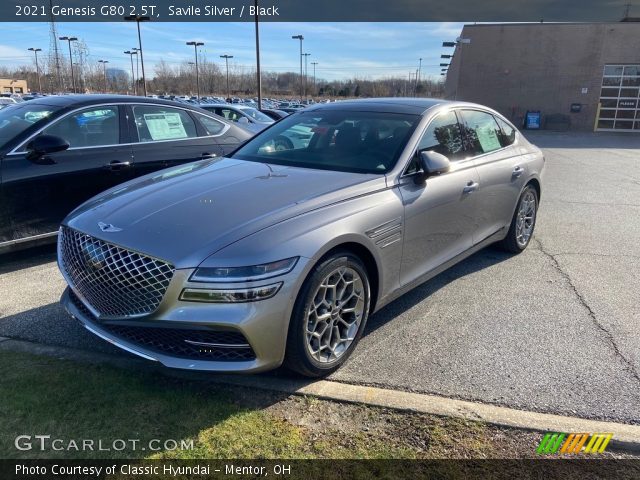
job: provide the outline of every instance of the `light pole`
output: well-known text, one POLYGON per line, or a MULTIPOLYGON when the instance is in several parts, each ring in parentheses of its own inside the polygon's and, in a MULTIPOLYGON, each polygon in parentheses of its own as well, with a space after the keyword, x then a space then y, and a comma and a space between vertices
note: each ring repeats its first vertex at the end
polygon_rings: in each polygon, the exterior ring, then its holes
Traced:
POLYGON ((204 42, 190 41, 185 44, 194 47, 195 59, 196 82, 196 97, 198 101, 200 98, 199 75, 198 62, 198 52, 197 50, 199 46, 204 46, 204 42))
POLYGON ((36 69, 37 73, 38 83, 39 93, 42 93, 42 89, 40 73, 39 68, 38 57, 37 52, 42 51, 42 49, 40 48, 34 48, 32 47, 27 49, 30 51, 33 51, 35 56, 36 69))
POLYGON ((255 29, 256 51, 256 72, 257 80, 258 102, 258 109, 262 109, 262 92, 261 75, 260 54, 259 31, 259 17, 258 0, 255 0, 255 29))
POLYGON ((71 42, 79 40, 75 37, 61 36, 63 37, 59 37, 59 39, 64 41, 68 41, 69 54, 70 58, 70 68, 71 72, 72 84, 73 93, 76 93, 75 79, 73 69, 73 61, 71 49, 71 42))
POLYGON ((290 38, 295 39, 296 39, 300 41, 300 93, 301 99, 302 101, 303 91, 303 69, 302 64, 303 44, 304 36, 302 35, 295 35, 290 38))
POLYGON ((416 96, 417 94, 418 86, 420 82, 421 78, 421 72, 422 58, 420 58, 419 61, 419 66, 417 79, 416 84, 416 96))
POLYGON ((313 70, 313 92, 312 96, 313 98, 316 94, 317 96, 316 81, 316 67, 318 64, 318 62, 312 62, 313 70))
POLYGON ((125 16, 123 20, 130 21, 135 21, 137 25, 138 41, 138 51, 140 56, 140 60, 142 68, 143 88, 143 93, 146 98, 147 94, 147 88, 144 64, 143 51, 142 46, 140 26, 140 22, 150 21, 150 16, 132 15, 129 16, 125 16))
POLYGON ((226 55, 221 55, 220 58, 224 58, 226 62, 226 81, 227 95, 227 99, 230 99, 229 77, 229 69, 228 60, 235 57, 231 56, 233 55, 228 55, 224 54, 226 55))
MULTIPOLYGON (((455 47, 459 52, 456 80, 455 85, 454 100, 457 100, 459 84, 461 75, 462 63, 462 56, 463 50, 462 45, 469 44, 471 43, 471 39, 460 37, 458 37, 455 42, 443 42, 442 47, 455 47)), ((442 64, 441 62, 440 66, 447 66, 450 64, 442 64)), ((453 58, 454 54, 448 57, 453 58)), ((445 56, 441 56, 441 58, 445 58, 445 56)))
POLYGON ((134 74, 133 60, 132 59, 135 54, 137 59, 137 51, 127 50, 128 51, 124 51, 124 53, 130 56, 131 67, 132 81, 132 89, 133 93, 137 96, 137 90, 136 77, 134 74))
POLYGON ((304 93, 305 101, 307 98, 307 94, 308 74, 308 58, 311 54, 309 53, 305 53, 301 55, 303 55, 305 59, 304 64, 304 93))
POLYGON ((133 47, 132 49, 131 47, 131 51, 135 52, 136 58, 136 73, 135 77, 136 79, 135 90, 137 96, 137 81, 140 77, 139 66, 139 58, 138 53, 139 49, 137 47, 133 47))
POLYGON ((110 62, 106 60, 98 60, 99 63, 102 63, 103 67, 104 83, 104 93, 107 93, 108 88, 107 79, 106 68, 106 64, 110 62))

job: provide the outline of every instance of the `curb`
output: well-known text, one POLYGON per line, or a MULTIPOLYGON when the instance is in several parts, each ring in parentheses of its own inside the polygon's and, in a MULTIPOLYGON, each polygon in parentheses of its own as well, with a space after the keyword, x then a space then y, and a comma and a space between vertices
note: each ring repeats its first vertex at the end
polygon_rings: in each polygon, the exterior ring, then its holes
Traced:
POLYGON ((248 388, 274 391, 295 395, 308 395, 328 400, 366 405, 456 418, 487 423, 498 426, 543 432, 574 432, 597 433, 612 432, 614 436, 610 443, 611 448, 635 453, 640 452, 640 426, 528 411, 431 395, 342 383, 324 380, 314 381, 284 378, 271 375, 250 376, 213 374, 201 372, 169 369, 154 363, 132 357, 118 357, 108 354, 87 352, 64 347, 58 347, 0 337, 0 351, 15 351, 98 364, 108 364, 122 368, 135 367, 140 370, 158 371, 166 375, 186 379, 205 381, 248 388))

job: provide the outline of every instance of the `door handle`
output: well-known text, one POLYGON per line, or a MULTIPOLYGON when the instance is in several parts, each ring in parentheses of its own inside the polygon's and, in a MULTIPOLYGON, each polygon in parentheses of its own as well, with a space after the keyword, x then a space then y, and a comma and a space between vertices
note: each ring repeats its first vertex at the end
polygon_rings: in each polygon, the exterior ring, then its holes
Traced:
POLYGON ((466 193, 471 193, 475 191, 479 188, 479 183, 471 181, 469 181, 465 187, 463 189, 463 193, 468 194, 466 193))
POLYGON ((524 168, 521 167, 521 166, 517 166, 513 169, 512 174, 514 177, 518 177, 522 175, 524 172, 524 168))
POLYGON ((112 170, 118 170, 130 167, 132 162, 128 161, 121 162, 119 161, 113 161, 109 163, 104 165, 104 169, 105 168, 112 170))
POLYGON ((208 152, 203 152, 201 156, 201 159, 207 159, 216 158, 217 156, 217 154, 208 152))

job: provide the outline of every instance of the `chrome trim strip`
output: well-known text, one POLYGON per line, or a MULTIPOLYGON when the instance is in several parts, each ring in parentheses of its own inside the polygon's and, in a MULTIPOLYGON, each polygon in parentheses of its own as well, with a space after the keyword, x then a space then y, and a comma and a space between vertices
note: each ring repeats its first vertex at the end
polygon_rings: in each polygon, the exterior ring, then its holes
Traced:
POLYGON ((377 240, 376 245, 382 249, 387 247, 395 243, 396 243, 402 239, 402 235, 400 231, 395 233, 378 241, 377 240))
POLYGON ((3 242, 0 242, 0 247, 10 246, 12 245, 24 243, 41 239, 52 237, 58 235, 58 231, 54 232, 51 232, 22 238, 3 242))
POLYGON ((389 221, 384 223, 365 232, 367 236, 373 239, 391 231, 397 228, 402 226, 402 217, 397 217, 389 221))
POLYGON ((83 322, 84 327, 88 330, 95 335, 108 342, 128 352, 148 360, 154 361, 158 361, 157 359, 150 356, 137 351, 122 344, 113 340, 87 324, 83 322))
MULTIPOLYGON (((59 118, 41 128, 35 132, 23 142, 5 156, 23 155, 25 151, 17 151, 25 146, 29 142, 43 131, 61 121, 70 115, 80 111, 95 107, 136 105, 149 106, 155 106, 159 105, 178 109, 189 112, 195 111, 185 107, 179 106, 151 103, 140 102, 130 103, 115 103, 95 104, 81 107, 68 112, 59 118)), ((195 137, 180 139, 143 142, 134 142, 84 147, 72 147, 66 150, 67 151, 124 146, 140 145, 152 143, 154 144, 159 143, 190 140, 198 139, 215 138, 222 136, 232 127, 218 118, 214 118, 196 110, 195 112, 223 124, 225 127, 220 134, 199 137, 195 137)), ((205 110, 209 114, 211 113, 205 110)))
POLYGON ((235 349, 233 348, 243 349, 250 348, 250 344, 225 344, 213 343, 199 342, 188 340, 184 340, 184 342, 195 346, 200 346, 218 348, 224 348, 235 349))

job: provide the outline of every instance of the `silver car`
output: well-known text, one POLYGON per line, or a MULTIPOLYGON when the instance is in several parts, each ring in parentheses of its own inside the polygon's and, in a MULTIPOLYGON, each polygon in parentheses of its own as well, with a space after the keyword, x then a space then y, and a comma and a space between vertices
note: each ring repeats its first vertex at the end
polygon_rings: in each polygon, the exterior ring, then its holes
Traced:
POLYGON ((370 99, 312 106, 285 119, 251 139, 228 158, 209 159, 154 173, 111 189, 80 206, 65 219, 59 233, 58 264, 69 285, 61 300, 67 311, 93 333, 130 352, 170 367, 196 370, 258 372, 284 365, 306 376, 321 376, 333 372, 349 357, 363 333, 369 316, 398 296, 486 246, 497 242, 506 250, 518 254, 531 242, 536 220, 544 161, 541 151, 526 140, 511 123, 495 111, 479 105, 428 99, 370 99), (284 149, 281 137, 294 139, 284 149))

